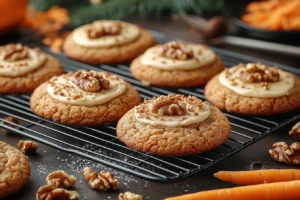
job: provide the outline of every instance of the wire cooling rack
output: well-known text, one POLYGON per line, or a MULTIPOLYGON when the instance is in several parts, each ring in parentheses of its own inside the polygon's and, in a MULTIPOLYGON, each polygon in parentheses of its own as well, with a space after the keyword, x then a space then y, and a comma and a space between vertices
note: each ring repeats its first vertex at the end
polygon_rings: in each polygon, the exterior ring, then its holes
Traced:
MULTIPOLYGON (((116 124, 93 127, 79 127, 60 124, 36 116, 31 110, 29 106, 30 94, 22 95, 0 95, 0 121, 15 125, 15 129, 0 122, 0 125, 0 126, 13 132, 61 150, 81 156, 137 176, 150 180, 163 182, 180 180, 207 168, 261 139, 275 130, 295 120, 300 118, 299 109, 285 114, 268 117, 258 117, 240 116, 235 114, 225 113, 231 123, 232 129, 230 137, 221 145, 207 152, 195 155, 179 157, 150 155, 136 151, 127 147, 119 141, 116 135, 116 124), (3 119, 7 115, 19 118, 19 124, 14 124, 3 119)), ((203 87, 193 88, 177 88, 173 89, 167 88, 145 86, 133 78, 129 69, 128 64, 106 65, 101 65, 93 66, 75 61, 67 58, 62 54, 53 54, 63 65, 66 71, 75 71, 82 68, 95 70, 99 69, 115 73, 134 86, 139 92, 142 98, 149 99, 155 96, 171 94, 177 94, 192 95, 205 100, 203 87)), ((247 56, 227 51, 214 48, 215 52, 222 58, 226 66, 232 66, 242 62, 254 62, 258 60, 247 56)), ((38 46, 48 53, 52 54, 47 48, 35 41, 23 41, 24 44, 31 46, 38 46)), ((300 70, 295 68, 276 64, 281 68, 294 73, 300 76, 300 70)), ((165 42, 165 36, 155 32, 152 32, 160 42, 165 42)), ((273 65, 277 65, 270 62, 259 60, 263 63, 273 65)))

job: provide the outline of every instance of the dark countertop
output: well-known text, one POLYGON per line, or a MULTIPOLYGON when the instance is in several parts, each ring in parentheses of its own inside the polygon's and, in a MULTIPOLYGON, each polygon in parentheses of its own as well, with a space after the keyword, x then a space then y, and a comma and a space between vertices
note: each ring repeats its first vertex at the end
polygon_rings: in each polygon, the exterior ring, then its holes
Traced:
MULTIPOLYGON (((117 199, 119 192, 129 191, 143 195, 144 199, 157 200, 176 195, 211 189, 230 187, 234 185, 220 181, 213 177, 213 173, 222 170, 247 170, 251 168, 252 163, 261 162, 263 168, 289 168, 289 166, 273 161, 267 152, 274 142, 283 141, 290 143, 294 140, 288 135, 288 132, 293 124, 289 125, 278 130, 272 134, 221 162, 208 169, 196 174, 191 177, 184 180, 173 183, 158 183, 147 181, 125 173, 112 169, 106 167, 89 160, 51 148, 41 144, 36 155, 29 155, 29 159, 31 164, 31 176, 29 181, 21 191, 5 199, 8 200, 28 200, 35 199, 36 192, 40 186, 45 185, 45 179, 48 173, 58 170, 64 170, 68 173, 77 177, 76 189, 82 198, 79 199, 90 199, 88 200, 101 199, 106 200, 117 199), (95 191, 89 188, 82 176, 81 171, 86 165, 98 171, 105 169, 112 172, 120 180, 120 190, 115 192, 107 192, 95 191)), ((157 22, 145 21, 138 21, 138 23, 147 28, 165 33, 171 37, 197 42, 200 36, 194 31, 184 25, 175 23, 169 20, 162 21, 157 22)), ((260 52, 232 47, 224 46, 222 48, 253 56, 259 58, 293 66, 297 66, 299 59, 295 58, 273 54, 260 52)), ((0 139, 16 147, 18 142, 22 137, 11 134, 6 134, 0 130, 0 139)), ((12 37, 6 37, 7 41, 12 37)))

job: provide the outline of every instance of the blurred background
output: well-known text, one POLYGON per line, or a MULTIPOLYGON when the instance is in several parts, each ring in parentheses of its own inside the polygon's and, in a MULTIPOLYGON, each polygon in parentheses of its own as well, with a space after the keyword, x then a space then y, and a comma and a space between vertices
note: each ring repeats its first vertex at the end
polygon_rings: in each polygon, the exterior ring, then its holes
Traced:
POLYGON ((186 34, 181 30, 176 31, 176 25, 181 28, 185 27, 187 32, 192 33, 191 40, 212 45, 219 46, 225 43, 238 46, 266 51, 273 51, 290 55, 299 56, 298 49, 293 49, 291 46, 298 46, 300 42, 299 38, 300 34, 300 0, 263 0, 259 1, 243 0, 238 1, 230 0, 8 0, 0 0, 0 35, 11 35, 13 31, 30 32, 30 37, 34 34, 46 45, 50 47, 53 51, 60 52, 62 43, 71 30, 81 25, 101 19, 118 19, 127 21, 138 24, 152 30, 156 30, 164 33, 170 36, 178 37, 178 33, 186 34), (290 46, 269 46, 258 42, 259 41, 266 41, 286 44, 290 46), (248 38, 255 39, 255 41, 239 40, 242 38, 248 38), (228 36, 237 36, 240 38, 223 37, 228 36))

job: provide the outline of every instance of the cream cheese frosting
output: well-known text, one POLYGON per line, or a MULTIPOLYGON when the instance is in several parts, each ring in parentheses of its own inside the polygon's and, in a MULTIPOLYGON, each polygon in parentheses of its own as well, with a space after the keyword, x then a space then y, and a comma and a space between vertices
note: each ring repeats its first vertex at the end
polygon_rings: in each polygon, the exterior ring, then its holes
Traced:
POLYGON ((107 47, 118 46, 126 44, 131 42, 138 38, 141 32, 140 28, 137 26, 129 23, 117 21, 101 20, 103 21, 98 21, 79 27, 73 31, 72 37, 77 44, 88 47, 107 47), (88 30, 89 29, 97 28, 97 26, 101 26, 105 27, 114 26, 114 23, 121 23, 121 30, 119 34, 115 35, 105 35, 98 38, 92 38, 94 39, 89 38, 87 29, 88 30))
POLYGON ((65 74, 57 77, 53 77, 49 82, 47 86, 47 92, 52 98, 64 103, 71 104, 79 105, 90 106, 101 104, 103 104, 121 95, 125 92, 126 88, 126 84, 124 80, 117 76, 106 72, 101 72, 101 74, 105 79, 109 81, 109 88, 98 92, 89 92, 84 90, 76 85, 72 80, 72 73, 65 74))
MULTIPOLYGON (((28 73, 38 68, 45 62, 46 58, 45 54, 39 50, 37 49, 31 49, 27 47, 23 47, 22 45, 18 44, 16 45, 7 45, 6 49, 4 50, 0 56, 0 76, 15 77, 23 75, 28 73), (12 51, 11 47, 12 48, 17 48, 17 50, 19 50, 25 48, 28 54, 24 59, 19 59, 13 60, 5 59, 5 55, 9 52, 6 51, 12 51)), ((22 52, 17 52, 13 53, 9 53, 16 58, 21 55, 22 52)))
MULTIPOLYGON (((162 96, 156 99, 151 100, 147 100, 143 103, 139 105, 134 108, 134 115, 137 121, 147 124, 155 126, 159 125, 164 126, 174 127, 185 126, 201 122, 208 118, 210 114, 211 110, 210 111, 210 106, 195 97, 185 97, 182 95, 178 95, 174 96, 170 95, 168 96, 162 96), (163 115, 153 112, 154 108, 160 101, 164 101, 169 98, 174 98, 178 99, 183 103, 185 112, 180 115, 172 114, 174 115, 163 115)), ((171 105, 166 105, 169 106, 171 105)))
POLYGON ((240 95, 249 97, 268 98, 274 98, 283 96, 288 95, 290 89, 294 87, 294 76, 290 73, 283 71, 279 69, 275 71, 277 71, 279 75, 279 79, 273 82, 268 82, 264 81, 258 82, 246 82, 240 79, 242 71, 253 66, 253 65, 257 65, 265 69, 270 68, 266 66, 258 63, 251 63, 246 65, 241 64, 241 65, 233 67, 224 71, 219 75, 219 79, 220 83, 234 92, 240 95))
POLYGON ((184 44, 193 51, 193 58, 184 60, 174 59, 168 58, 164 56, 162 56, 163 46, 164 45, 157 45, 153 47, 148 49, 142 56, 141 59, 141 63, 144 65, 156 68, 163 70, 191 70, 203 67, 208 64, 214 62, 216 58, 216 54, 210 49, 203 45, 188 44, 184 44))

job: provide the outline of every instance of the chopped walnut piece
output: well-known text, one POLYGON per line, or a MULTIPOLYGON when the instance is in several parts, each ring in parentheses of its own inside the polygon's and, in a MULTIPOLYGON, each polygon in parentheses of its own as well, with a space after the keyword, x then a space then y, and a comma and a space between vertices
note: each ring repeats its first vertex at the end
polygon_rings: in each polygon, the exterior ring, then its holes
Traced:
POLYGON ((278 142, 273 144, 272 149, 269 150, 269 152, 272 158, 277 161, 292 165, 293 164, 295 165, 300 164, 300 143, 297 142, 293 143, 289 146, 284 142, 278 142))
POLYGON ((24 153, 32 153, 36 152, 36 151, 38 148, 38 144, 35 142, 27 140, 23 141, 24 140, 20 140, 18 144, 18 148, 24 153))
POLYGON ((157 101, 153 104, 152 111, 152 112, 158 115, 158 116, 162 116, 169 115, 169 116, 176 115, 182 115, 186 114, 186 103, 179 97, 181 96, 170 96, 170 97, 163 99, 160 98, 156 100, 157 101))
POLYGON ((299 122, 297 123, 296 123, 290 131, 289 134, 290 135, 294 138, 298 140, 300 140, 300 122, 299 122))
POLYGON ((98 174, 90 168, 87 167, 82 170, 85 179, 93 189, 99 190, 106 191, 109 189, 116 190, 119 188, 119 181, 111 173, 106 171, 107 170, 103 170, 98 174))
POLYGON ((72 82, 78 86, 80 88, 88 92, 98 92, 103 90, 107 90, 109 88, 110 84, 109 80, 105 79, 102 75, 101 73, 91 70, 92 71, 82 70, 78 70, 72 77, 72 82))
POLYGON ((65 172, 62 170, 57 170, 59 171, 55 171, 49 174, 48 175, 46 179, 47 184, 49 185, 53 185, 58 188, 67 188, 72 187, 74 186, 76 182, 76 178, 73 176, 72 175, 70 176, 65 172))
POLYGON ((0 59, 6 61, 16 61, 25 59, 29 57, 29 52, 28 50, 29 48, 20 44, 10 44, 5 46, 5 50, 3 52, 0 56, 0 59))
POLYGON ((143 199, 141 195, 132 193, 130 192, 126 192, 124 193, 120 193, 118 197, 118 200, 141 200, 143 199))
POLYGON ((188 45, 181 42, 176 41, 172 41, 163 45, 162 53, 162 57, 163 56, 167 58, 182 60, 187 60, 193 58, 193 51, 188 45))
POLYGON ((240 71, 239 75, 239 79, 244 82, 246 83, 250 83, 267 82, 265 83, 274 82, 278 82, 280 78, 280 75, 278 71, 278 68, 274 68, 263 65, 259 63, 250 63, 246 65, 243 70, 240 71))
MULTIPOLYGON (((2 124, 9 126, 13 128, 17 128, 18 127, 14 124, 18 124, 19 122, 20 121, 16 118, 12 116, 9 116, 2 118, 7 121, 1 121, 2 124), (8 123, 11 122, 13 123, 8 123)), ((7 133, 10 133, 10 131, 5 129, 6 134, 7 133)))
POLYGON ((121 22, 117 21, 116 22, 112 22, 109 24, 104 24, 97 22, 93 23, 92 27, 88 28, 87 31, 88 37, 91 39, 95 39, 108 35, 116 35, 120 34, 122 29, 122 25, 121 22))
POLYGON ((79 194, 75 191, 69 191, 65 189, 61 188, 57 188, 53 185, 46 185, 39 188, 36 195, 36 200, 78 200, 79 198, 79 194))

